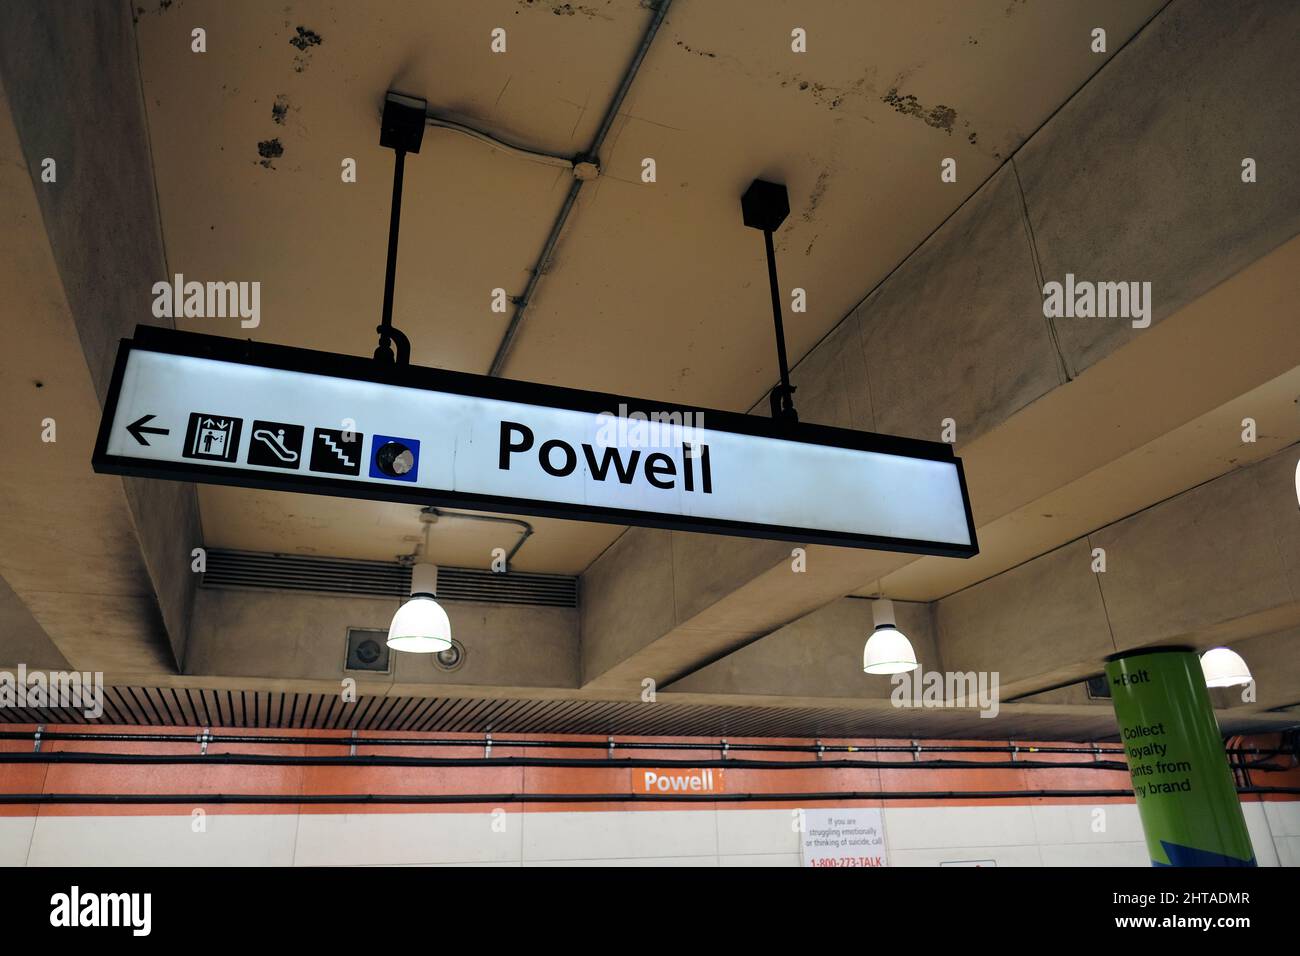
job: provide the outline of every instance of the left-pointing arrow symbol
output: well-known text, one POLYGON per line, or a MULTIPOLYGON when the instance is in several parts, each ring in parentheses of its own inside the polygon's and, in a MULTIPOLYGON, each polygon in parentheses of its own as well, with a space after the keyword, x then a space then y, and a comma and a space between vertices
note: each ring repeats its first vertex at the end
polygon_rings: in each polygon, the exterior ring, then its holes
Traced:
POLYGON ((144 434, 151 434, 166 435, 170 433, 170 429, 153 427, 146 427, 148 422, 152 421, 156 416, 148 413, 126 427, 128 432, 142 445, 147 446, 151 444, 145 439, 144 434))

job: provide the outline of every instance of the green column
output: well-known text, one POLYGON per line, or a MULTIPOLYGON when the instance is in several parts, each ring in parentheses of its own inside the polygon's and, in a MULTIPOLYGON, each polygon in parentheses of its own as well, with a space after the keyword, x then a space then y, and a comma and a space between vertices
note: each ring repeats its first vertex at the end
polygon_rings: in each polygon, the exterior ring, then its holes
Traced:
POLYGON ((1106 671, 1149 853, 1154 866, 1255 866, 1254 853, 1197 654, 1186 648, 1148 648, 1108 658, 1106 671))

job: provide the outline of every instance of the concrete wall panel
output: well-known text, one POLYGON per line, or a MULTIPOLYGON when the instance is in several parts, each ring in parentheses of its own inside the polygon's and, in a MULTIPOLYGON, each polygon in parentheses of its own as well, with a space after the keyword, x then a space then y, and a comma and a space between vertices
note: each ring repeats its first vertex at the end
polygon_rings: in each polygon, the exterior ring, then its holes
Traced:
POLYGON ((355 678, 359 685, 462 685, 574 687, 578 679, 577 612, 573 609, 444 602, 455 636, 467 649, 463 666, 449 673, 436 669, 428 655, 396 653, 391 674, 343 671, 348 627, 386 629, 400 603, 397 599, 355 598, 330 595, 212 589, 198 590, 187 672, 201 675, 260 676, 270 674, 285 682, 355 678))
MULTIPOLYGON (((871 431, 875 430, 874 413, 863 346, 860 313, 856 310, 829 333, 791 372, 791 382, 796 387, 795 404, 801 421, 838 427, 871 431)), ((768 413, 766 399, 752 411, 762 416, 768 413)))
POLYGON ((1248 615, 1295 603, 1300 592, 1300 567, 1284 562, 1280 541, 1294 552, 1300 533, 1295 520, 1294 485, 1281 489, 1275 477, 1294 474, 1293 455, 1284 452, 1254 466, 1226 475, 1093 533, 1092 545, 1106 549, 1107 569, 1100 582, 1118 649, 1156 643, 1248 615), (1261 483, 1272 487, 1273 493, 1261 493, 1261 483))
POLYGON ((588 570, 581 581, 581 670, 584 681, 604 672, 669 630, 676 624, 673 548, 670 532, 656 529, 632 528, 618 539, 588 570), (599 640, 587 639, 589 635, 599 635, 599 640))
POLYGON ((998 670, 1003 688, 1019 679, 1050 674, 1061 664, 1101 658, 1114 652, 1101 595, 1091 564, 1091 549, 1085 540, 1079 540, 937 602, 936 611, 940 650, 946 667, 955 670, 998 670))
MULTIPOLYGON (((889 698, 894 688, 888 677, 863 674, 862 657, 865 643, 874 628, 870 600, 846 599, 830 604, 670 685, 672 692, 762 695, 797 697, 889 698)), ((941 669, 929 608, 927 604, 896 602, 894 606, 899 628, 909 637, 923 670, 941 669)))
POLYGON ((959 443, 977 437, 1061 383, 1062 377, 1042 309, 1019 193, 1010 166, 1004 166, 858 307, 876 422, 879 431, 938 440, 943 417, 957 421, 959 443))
MULTIPOLYGON (((1300 151, 1296 150, 1295 118, 1300 109, 1300 62, 1296 59, 1295 37, 1300 34, 1300 5, 1262 0, 1175 0, 1021 148, 1014 158, 1022 182, 1045 281, 1063 281, 1067 272, 1092 281, 1151 281, 1155 323, 1300 231, 1300 151), (1246 184, 1240 179, 1245 156, 1258 162, 1258 183, 1246 184)), ((1081 371, 1142 332, 1121 319, 1058 319, 1059 338, 1072 373, 1081 371)))

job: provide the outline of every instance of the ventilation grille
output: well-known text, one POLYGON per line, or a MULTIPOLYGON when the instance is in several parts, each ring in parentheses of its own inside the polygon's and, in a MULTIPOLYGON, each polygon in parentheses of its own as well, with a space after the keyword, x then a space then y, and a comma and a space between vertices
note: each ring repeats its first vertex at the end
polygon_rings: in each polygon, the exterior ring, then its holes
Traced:
MULTIPOLYGON (((260 589, 318 592, 377 597, 402 597, 410 593, 411 570, 395 562, 369 561, 283 554, 209 549, 201 586, 212 588, 260 589)), ((479 603, 566 607, 577 607, 577 579, 571 576, 517 572, 499 574, 488 570, 439 566, 438 591, 439 600, 479 603)))
MULTIPOLYGON (((1046 708, 1003 709, 995 722, 961 709, 916 711, 910 708, 867 711, 844 708, 787 708, 569 699, 476 699, 460 697, 361 696, 349 704, 337 694, 171 687, 105 686, 103 716, 93 722, 75 708, 51 707, 0 708, 0 724, 78 724, 248 728, 279 728, 476 733, 508 733, 719 737, 997 739, 1053 741, 1115 740, 1118 736, 1114 714, 1109 708, 1074 708, 1062 713, 1048 713, 1046 708)), ((1271 714, 1220 712, 1217 716, 1224 735, 1280 731, 1297 725, 1294 717, 1271 714)))
POLYGON ((440 567, 438 577, 438 595, 440 599, 485 603, 497 603, 570 607, 578 605, 577 578, 568 576, 512 572, 500 574, 481 569, 440 567))
POLYGON ((245 728, 284 728, 471 733, 527 733, 660 736, 837 738, 943 736, 1070 740, 1115 737, 1114 713, 1099 709, 1095 716, 1055 718, 1034 717, 1010 719, 1004 710, 995 734, 977 714, 929 711, 924 734, 906 709, 870 712, 849 709, 748 707, 567 699, 476 699, 457 697, 361 696, 349 704, 337 694, 126 686, 104 688, 104 716, 91 722, 73 708, 0 708, 0 723, 93 724, 245 728))

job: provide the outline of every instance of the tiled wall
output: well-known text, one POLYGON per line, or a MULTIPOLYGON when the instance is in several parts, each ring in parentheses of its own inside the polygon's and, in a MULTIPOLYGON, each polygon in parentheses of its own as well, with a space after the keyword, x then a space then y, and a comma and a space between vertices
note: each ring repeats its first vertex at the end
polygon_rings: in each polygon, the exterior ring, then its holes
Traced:
MULTIPOLYGON (((191 815, 69 816, 57 815, 0 817, 0 865, 506 865, 599 865, 798 866, 799 839, 790 809, 684 809, 678 810, 555 812, 492 812, 206 813, 206 832, 195 832, 191 815)), ((1085 805, 1030 805, 885 808, 884 816, 890 866, 934 866, 943 863, 992 860, 999 866, 1149 866, 1135 805, 1105 803, 1105 831, 1094 832, 1094 807, 1085 805)), ((1300 866, 1300 801, 1243 804, 1260 865, 1300 866)))

